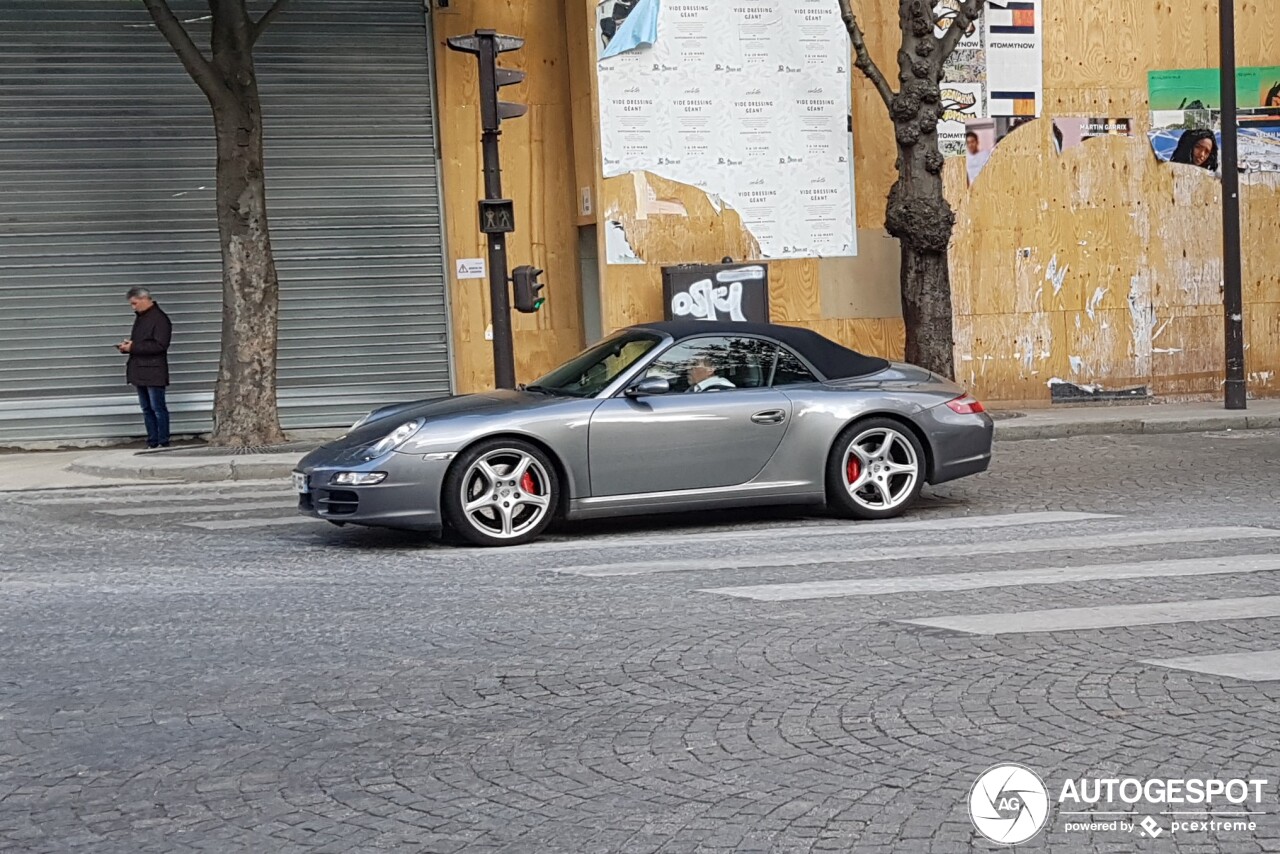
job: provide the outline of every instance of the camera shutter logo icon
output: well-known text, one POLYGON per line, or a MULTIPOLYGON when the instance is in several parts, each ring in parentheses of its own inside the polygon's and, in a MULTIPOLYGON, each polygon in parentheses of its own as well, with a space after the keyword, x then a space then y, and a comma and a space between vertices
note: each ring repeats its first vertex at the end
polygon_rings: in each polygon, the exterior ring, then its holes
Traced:
POLYGON ((1044 783, 1037 774, 1024 766, 1012 763, 1004 763, 990 768, 979 776, 970 793, 969 810, 971 821, 980 834, 990 841, 1002 845, 1015 845, 1028 841, 1041 831, 1047 822, 1049 811, 1049 795, 1044 783))

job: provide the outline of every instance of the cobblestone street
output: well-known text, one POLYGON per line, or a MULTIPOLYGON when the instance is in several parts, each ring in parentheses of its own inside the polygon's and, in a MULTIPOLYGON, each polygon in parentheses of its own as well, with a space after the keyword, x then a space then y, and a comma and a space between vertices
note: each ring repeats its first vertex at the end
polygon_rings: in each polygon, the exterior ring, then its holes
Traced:
POLYGON ((960 852, 997 849, 974 830, 967 803, 977 777, 995 763, 1021 762, 1044 778, 1054 809, 1026 851, 1275 852, 1280 844, 1280 431, 1254 431, 1158 436, 1097 436, 998 443, 992 472, 927 491, 922 506, 899 522, 855 524, 782 510, 564 525, 539 544, 495 551, 447 547, 409 534, 343 529, 295 516, 286 483, 268 482, 43 491, 0 498, 0 849, 9 852, 566 852, 960 852), (1160 833, 1068 830, 1056 800, 1064 781, 1085 777, 1269 779, 1267 799, 1252 831, 1174 832, 1157 808, 1160 833))

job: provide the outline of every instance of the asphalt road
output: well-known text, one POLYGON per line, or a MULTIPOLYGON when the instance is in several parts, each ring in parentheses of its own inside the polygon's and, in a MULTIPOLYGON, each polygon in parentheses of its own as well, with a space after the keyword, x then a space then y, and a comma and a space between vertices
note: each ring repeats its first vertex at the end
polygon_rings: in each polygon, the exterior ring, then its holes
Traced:
POLYGON ((292 516, 286 487, 269 483, 28 493, 0 498, 0 850, 11 852, 291 851, 544 852, 898 851, 916 854, 994 850, 970 821, 970 795, 980 774, 998 763, 1021 763, 1048 788, 1048 811, 1037 817, 1034 792, 992 808, 988 829, 1004 834, 1044 820, 1023 851, 1280 851, 1280 434, 1254 431, 1176 436, 1121 436, 1002 443, 990 474, 935 489, 905 522, 858 525, 784 510, 565 526, 541 544, 505 550, 449 549, 406 534, 341 529, 292 516), (1262 803, 1211 803, 1212 816, 1164 815, 1204 806, 1095 804, 1095 821, 1152 822, 1151 829, 1072 828, 1084 807, 1058 803, 1064 782, 1098 777, 1268 779, 1262 803), (1173 821, 1252 821, 1253 828, 1175 829, 1173 821))

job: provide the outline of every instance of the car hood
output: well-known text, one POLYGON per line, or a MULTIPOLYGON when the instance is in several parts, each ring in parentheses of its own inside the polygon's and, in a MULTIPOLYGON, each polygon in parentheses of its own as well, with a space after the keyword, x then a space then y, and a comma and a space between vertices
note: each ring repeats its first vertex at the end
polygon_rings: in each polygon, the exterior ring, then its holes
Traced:
POLYGON ((375 411, 371 420, 328 443, 320 449, 329 453, 364 447, 376 443, 401 424, 419 418, 425 419, 428 423, 446 418, 480 415, 497 415, 516 410, 531 409, 564 402, 565 398, 512 390, 498 390, 488 392, 417 401, 392 405, 375 411))

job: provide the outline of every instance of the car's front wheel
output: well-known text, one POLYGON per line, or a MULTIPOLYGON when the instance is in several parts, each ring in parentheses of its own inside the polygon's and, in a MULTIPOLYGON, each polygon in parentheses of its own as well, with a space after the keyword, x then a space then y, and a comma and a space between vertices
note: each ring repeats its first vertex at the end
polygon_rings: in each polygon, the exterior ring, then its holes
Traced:
POLYGON ((840 434, 831 451, 827 466, 827 494, 830 508, 841 515, 859 519, 885 519, 898 516, 911 506, 921 491, 924 479, 924 453, 919 441, 911 431, 893 419, 873 418, 853 424, 840 434))
POLYGON ((480 442, 459 456, 445 478, 442 500, 444 517, 452 531, 470 543, 483 546, 505 546, 529 542, 541 534, 552 521, 559 497, 559 486, 554 466, 543 451, 530 443, 515 439, 496 439, 480 442))

